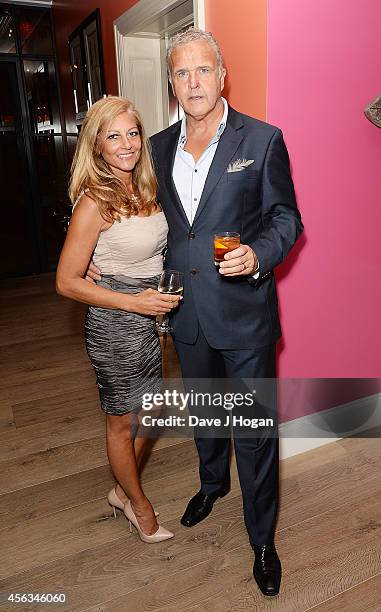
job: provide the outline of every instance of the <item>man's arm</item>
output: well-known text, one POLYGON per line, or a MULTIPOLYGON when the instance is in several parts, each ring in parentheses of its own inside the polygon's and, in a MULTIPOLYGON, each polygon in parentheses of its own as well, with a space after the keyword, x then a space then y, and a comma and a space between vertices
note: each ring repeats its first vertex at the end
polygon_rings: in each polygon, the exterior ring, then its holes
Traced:
POLYGON ((282 132, 278 129, 274 134, 270 142, 264 163, 261 194, 262 208, 262 218, 263 228, 255 242, 250 246, 256 254, 260 267, 260 278, 271 272, 274 267, 283 261, 303 230, 300 214, 297 207, 294 188, 291 176, 288 152, 284 143, 282 132))
POLYGON ((283 140, 282 132, 278 128, 271 139, 265 158, 263 173, 261 198, 262 204, 262 231, 253 244, 249 245, 242 244, 239 248, 225 255, 225 261, 220 264, 219 272, 226 276, 232 276, 247 275, 250 283, 255 285, 257 281, 269 275, 274 267, 284 260, 303 229, 300 214, 297 208, 294 188, 291 176, 288 153, 283 140))

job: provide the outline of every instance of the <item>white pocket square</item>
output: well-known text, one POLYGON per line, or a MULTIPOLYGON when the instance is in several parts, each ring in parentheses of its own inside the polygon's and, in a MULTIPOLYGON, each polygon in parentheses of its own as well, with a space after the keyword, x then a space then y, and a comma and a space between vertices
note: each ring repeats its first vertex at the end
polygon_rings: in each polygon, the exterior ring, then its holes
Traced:
POLYGON ((238 159, 228 165, 226 172, 228 173, 244 171, 249 166, 254 163, 254 160, 238 159))

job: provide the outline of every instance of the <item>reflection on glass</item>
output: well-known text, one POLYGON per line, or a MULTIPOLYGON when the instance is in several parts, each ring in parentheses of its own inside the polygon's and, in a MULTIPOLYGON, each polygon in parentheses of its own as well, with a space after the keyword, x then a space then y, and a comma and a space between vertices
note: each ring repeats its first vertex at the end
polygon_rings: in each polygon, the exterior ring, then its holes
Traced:
POLYGON ((2 86, 0 90, 1 91, 0 114, 0 134, 4 134, 6 132, 14 132, 16 124, 15 106, 14 97, 15 96, 13 78, 11 82, 8 70, 11 68, 6 68, 5 63, 1 73, 2 75, 2 81, 1 79, 2 86))
POLYGON ((64 158, 54 65, 53 61, 41 60, 23 60, 30 123, 33 136, 33 150, 34 166, 38 187, 39 212, 38 213, 45 260, 47 269, 51 270, 55 268, 63 242, 68 220, 68 199, 66 191, 67 179, 65 175, 64 158))
POLYGON ((75 107, 77 118, 83 118, 88 109, 87 92, 87 85, 84 78, 84 66, 82 58, 81 43, 80 35, 78 35, 70 41, 70 56, 73 85, 75 107))
POLYGON ((78 136, 70 135, 68 133, 67 138, 68 158, 68 162, 70 167, 75 153, 75 152, 78 141, 78 136))
POLYGON ((91 105, 102 97, 103 93, 101 75, 100 54, 98 42, 98 37, 97 22, 95 19, 84 29, 84 43, 89 87, 90 105, 91 105))
POLYGON ((48 269, 54 269, 57 263, 59 254, 62 247, 68 223, 70 210, 66 188, 67 184, 67 179, 65 172, 62 137, 49 134, 40 134, 34 136, 33 140, 37 175, 39 186, 39 192, 41 227, 42 235, 48 263, 48 269))
POLYGON ((0 53, 16 53, 14 31, 14 27, 11 13, 9 9, 5 8, 0 8, 0 53))
POLYGON ((23 54, 53 54, 53 48, 51 30, 50 13, 49 9, 21 7, 18 9, 19 19, 19 29, 23 54))
POLYGON ((21 118, 15 65, 10 62, 0 62, 0 81, 2 85, 0 89, 0 165, 2 179, 0 193, 0 205, 5 221, 0 226, 0 277, 30 273, 34 267, 34 241, 29 182, 22 136, 21 118))
POLYGON ((35 61, 23 61, 28 103, 32 129, 35 134, 61 132, 56 90, 54 65, 52 61, 43 61, 39 60, 35 61))

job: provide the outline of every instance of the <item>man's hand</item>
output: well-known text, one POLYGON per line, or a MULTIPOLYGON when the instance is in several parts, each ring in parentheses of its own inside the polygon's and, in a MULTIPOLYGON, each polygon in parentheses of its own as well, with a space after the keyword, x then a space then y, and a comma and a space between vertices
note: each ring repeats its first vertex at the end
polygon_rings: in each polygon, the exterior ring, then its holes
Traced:
POLYGON ((243 275, 250 276, 255 274, 258 262, 257 257, 252 248, 248 245, 241 244, 238 248, 224 255, 224 259, 219 266, 219 273, 225 276, 239 276, 243 275))
POLYGON ((101 276, 99 268, 94 264, 92 260, 91 260, 88 268, 86 272, 85 280, 89 281, 87 282, 95 283, 95 281, 100 280, 101 280, 101 276))

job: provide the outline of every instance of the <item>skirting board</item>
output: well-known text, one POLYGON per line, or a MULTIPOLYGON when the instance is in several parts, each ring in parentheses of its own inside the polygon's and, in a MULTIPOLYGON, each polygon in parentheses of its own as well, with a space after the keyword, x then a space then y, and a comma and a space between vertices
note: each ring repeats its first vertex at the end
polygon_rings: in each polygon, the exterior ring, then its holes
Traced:
POLYGON ((284 459, 333 442, 346 437, 368 437, 370 430, 381 426, 381 392, 370 396, 302 417, 280 424, 279 428, 280 444, 280 458, 284 459))

